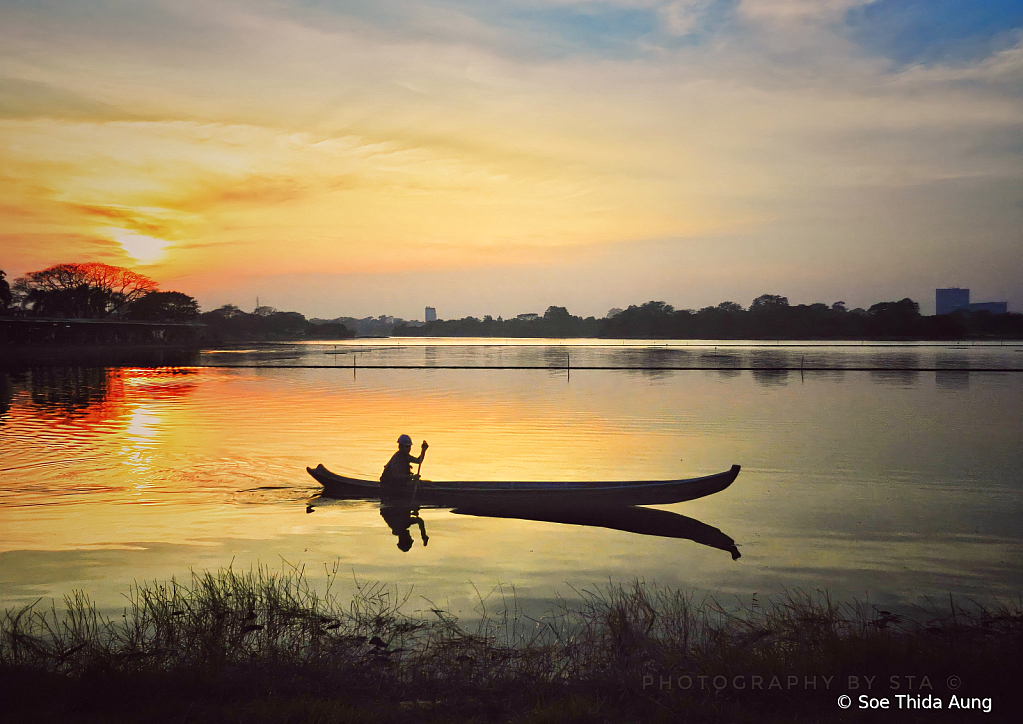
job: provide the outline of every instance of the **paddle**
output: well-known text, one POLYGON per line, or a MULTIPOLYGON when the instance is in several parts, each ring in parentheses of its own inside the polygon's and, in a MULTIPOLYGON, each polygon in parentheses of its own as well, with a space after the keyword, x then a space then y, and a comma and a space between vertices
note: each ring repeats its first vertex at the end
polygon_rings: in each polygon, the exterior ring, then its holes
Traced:
POLYGON ((426 449, 428 449, 428 443, 424 440, 422 444, 421 451, 420 461, 418 465, 417 472, 415 477, 413 494, 412 498, 413 504, 415 501, 416 495, 418 488, 418 484, 421 477, 421 470, 423 458, 425 454, 426 449))

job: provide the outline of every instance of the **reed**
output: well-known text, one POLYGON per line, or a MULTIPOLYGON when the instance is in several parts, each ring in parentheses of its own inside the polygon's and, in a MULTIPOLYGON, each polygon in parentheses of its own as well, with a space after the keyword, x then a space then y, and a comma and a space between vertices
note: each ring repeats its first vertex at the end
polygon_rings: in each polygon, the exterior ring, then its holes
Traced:
MULTIPOLYGON (((682 715, 689 721, 834 721, 858 712, 838 710, 835 702, 854 676, 866 694, 865 677, 873 677, 871 695, 922 694, 991 697, 1008 707, 1023 654, 1023 607, 1019 600, 987 606, 951 600, 903 617, 863 602, 836 603, 826 592, 794 591, 763 602, 756 599, 733 605, 638 581, 628 585, 607 584, 558 601, 541 619, 520 611, 513 592, 503 592, 496 607, 481 595, 477 618, 463 623, 437 607, 417 615, 406 614, 408 595, 381 584, 358 585, 355 595, 341 601, 330 592, 338 569, 328 570, 326 591, 317 594, 301 566, 277 572, 262 567, 245 572, 228 569, 193 574, 189 582, 147 582, 131 587, 122 616, 104 617, 83 592, 71 593, 62 603, 6 610, 0 620, 0 678, 9 690, 0 700, 0 712, 39 721, 108 718, 127 712, 156 721, 239 719, 245 721, 398 721, 408 716, 449 721, 673 720, 682 715), (961 678, 962 690, 948 688, 952 676, 961 678)), ((941 721, 955 721, 957 714, 946 712, 941 721)))

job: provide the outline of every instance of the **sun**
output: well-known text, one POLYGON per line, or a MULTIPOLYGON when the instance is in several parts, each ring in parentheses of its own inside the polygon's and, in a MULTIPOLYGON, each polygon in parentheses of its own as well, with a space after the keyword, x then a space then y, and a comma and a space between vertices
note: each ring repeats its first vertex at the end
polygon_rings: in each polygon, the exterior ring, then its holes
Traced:
POLYGON ((107 233, 118 242, 127 254, 141 264, 150 264, 162 259, 165 249, 170 245, 169 241, 150 236, 138 234, 129 230, 121 229, 106 229, 107 233))

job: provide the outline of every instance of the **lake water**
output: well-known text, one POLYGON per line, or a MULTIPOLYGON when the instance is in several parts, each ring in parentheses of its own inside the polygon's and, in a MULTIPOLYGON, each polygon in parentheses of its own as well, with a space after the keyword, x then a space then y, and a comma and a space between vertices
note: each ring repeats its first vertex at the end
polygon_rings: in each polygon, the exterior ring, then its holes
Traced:
POLYGON ((800 588, 901 608, 952 595, 1003 599, 1023 592, 1023 372, 980 371, 1023 368, 1021 345, 745 345, 741 343, 445 340, 357 340, 335 343, 261 345, 204 351, 189 368, 41 368, 0 373, 0 604, 10 607, 83 589, 107 611, 119 611, 131 581, 189 577, 189 570, 304 565, 314 583, 336 568, 342 589, 380 581, 409 596, 407 611, 442 607, 464 617, 514 596, 519 607, 544 606, 555 596, 636 578, 730 600, 800 588), (433 480, 614 480, 694 477, 742 465, 742 472, 729 489, 701 500, 660 507, 702 522, 736 540, 742 558, 699 542, 588 526, 457 514, 445 509, 422 510, 430 542, 402 553, 374 501, 309 500, 320 488, 304 470, 319 463, 343 474, 376 479, 402 432, 431 443, 422 474, 433 480), (440 369, 460 365, 538 369, 440 369), (700 370, 643 370, 640 367, 710 367, 700 370))

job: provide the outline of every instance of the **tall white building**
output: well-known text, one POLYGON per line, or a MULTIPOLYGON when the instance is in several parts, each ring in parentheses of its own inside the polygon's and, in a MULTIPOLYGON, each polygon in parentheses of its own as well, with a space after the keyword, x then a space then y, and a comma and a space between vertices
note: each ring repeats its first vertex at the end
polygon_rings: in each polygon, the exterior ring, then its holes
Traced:
POLYGON ((436 309, 434 307, 427 306, 425 309, 425 317, 424 321, 426 322, 437 321, 436 309))

